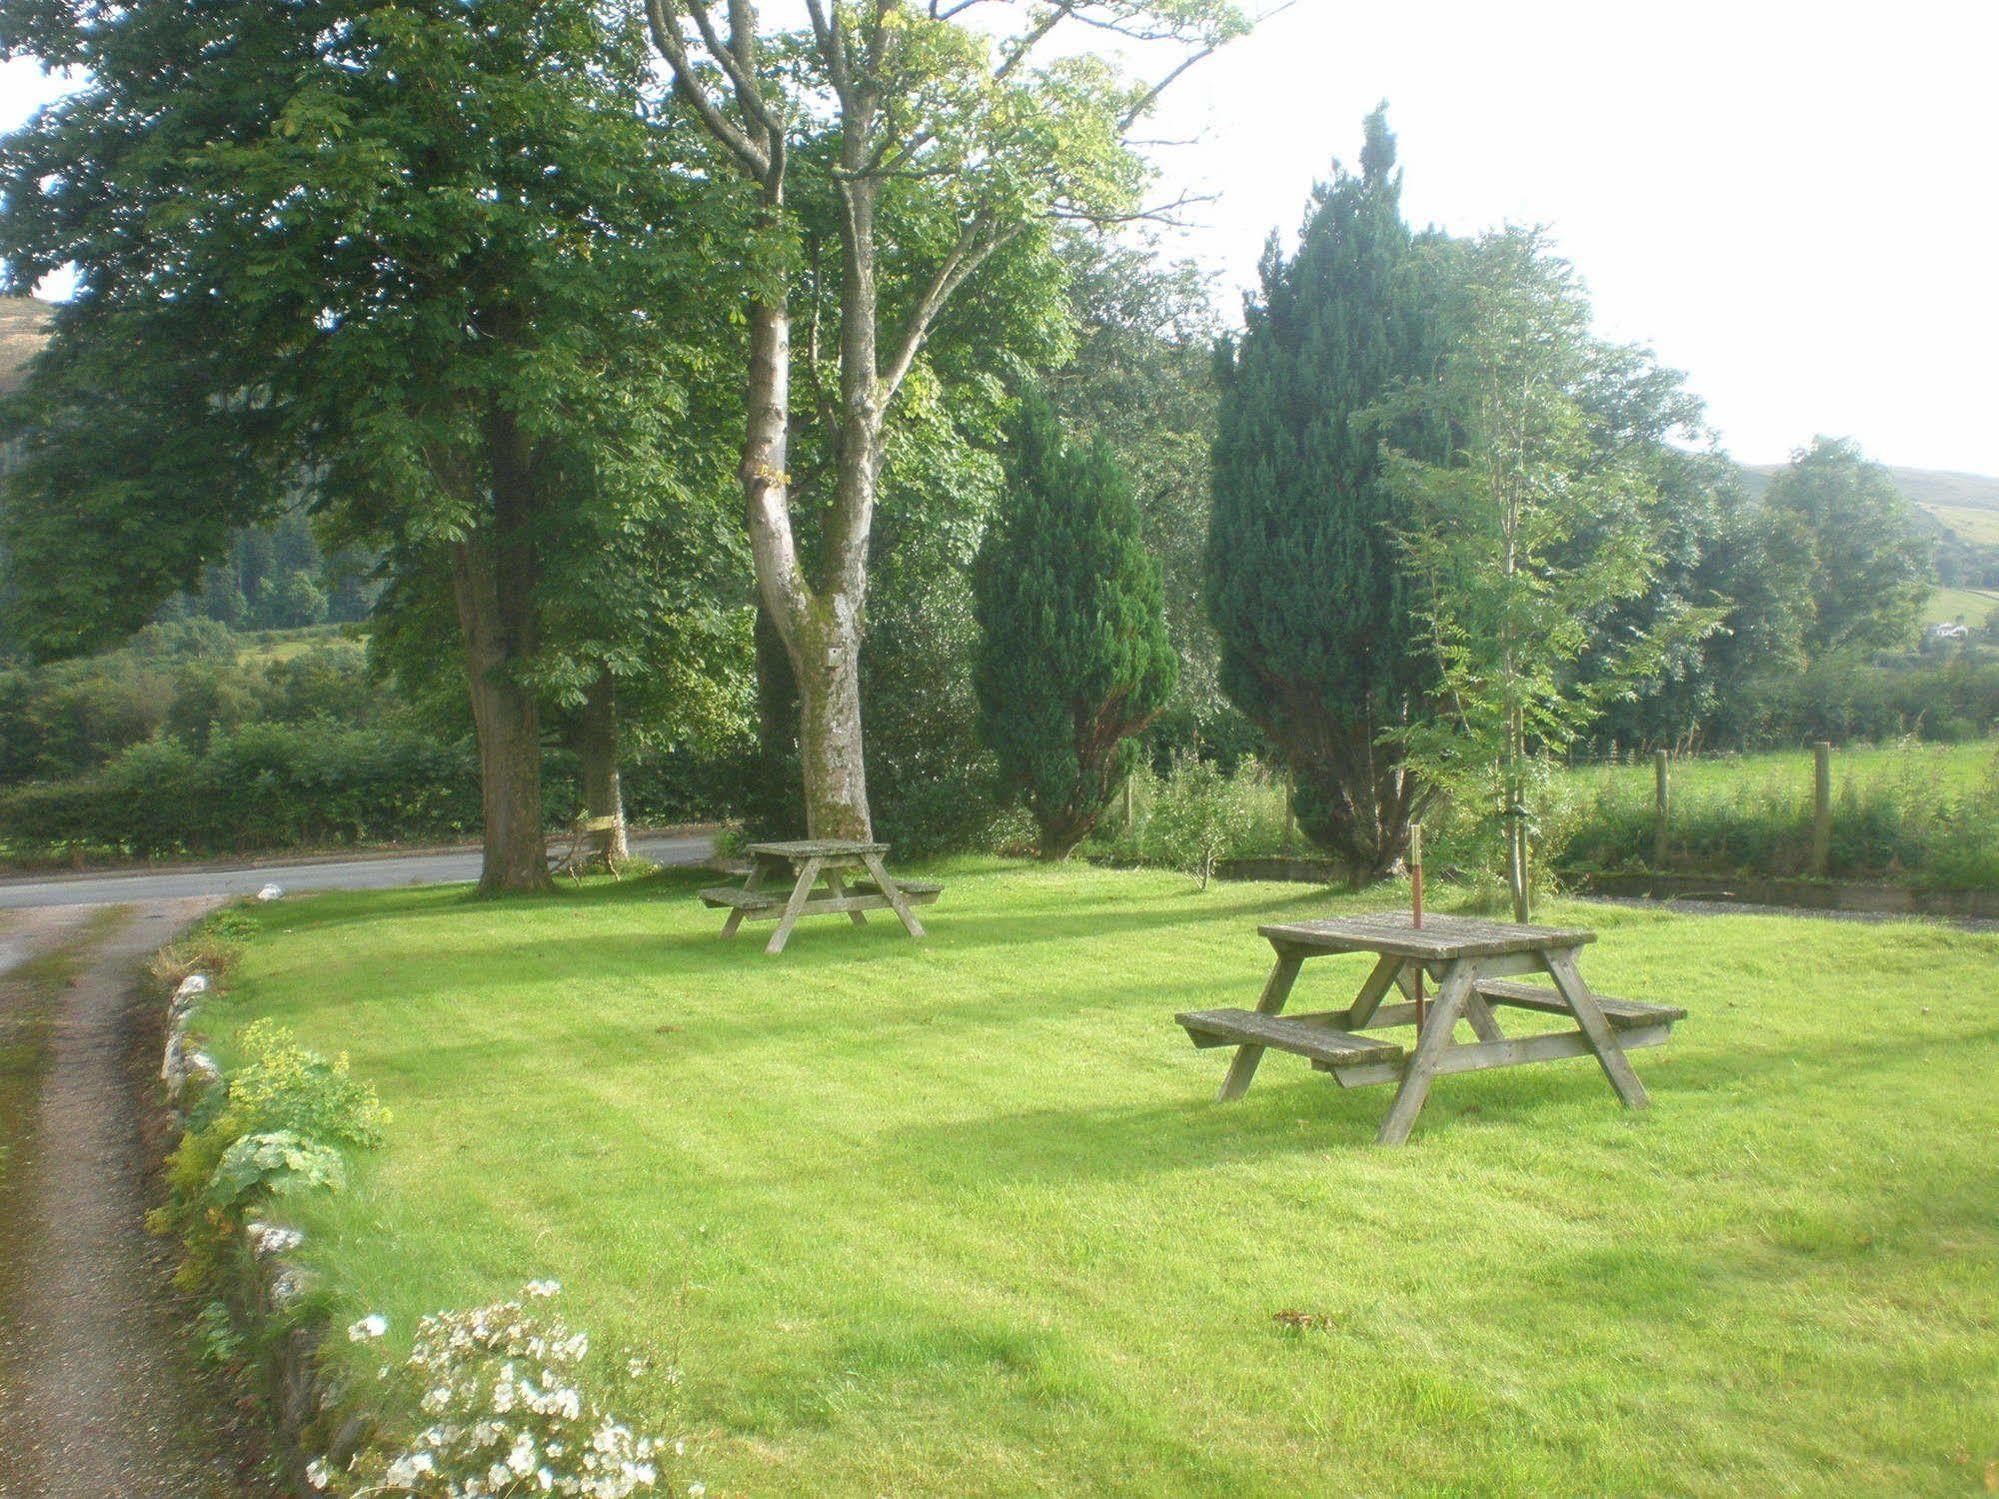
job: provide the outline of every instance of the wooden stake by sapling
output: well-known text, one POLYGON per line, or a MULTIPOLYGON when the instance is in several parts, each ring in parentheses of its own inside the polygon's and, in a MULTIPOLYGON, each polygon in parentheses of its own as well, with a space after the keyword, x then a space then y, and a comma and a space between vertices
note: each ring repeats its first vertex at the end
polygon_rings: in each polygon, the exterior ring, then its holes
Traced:
MULTIPOLYGON (((1421 929, 1423 922, 1423 878, 1421 821, 1412 821, 1409 826, 1409 862, 1412 902, 1412 927, 1421 929)), ((1421 1034, 1424 1016, 1423 970, 1419 962, 1416 966, 1413 994, 1417 1032, 1421 1034)))

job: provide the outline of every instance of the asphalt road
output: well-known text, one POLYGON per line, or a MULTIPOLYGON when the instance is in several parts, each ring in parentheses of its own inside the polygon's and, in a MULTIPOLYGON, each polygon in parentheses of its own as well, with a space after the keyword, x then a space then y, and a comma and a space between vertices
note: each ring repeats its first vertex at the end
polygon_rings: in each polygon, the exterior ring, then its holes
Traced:
MULTIPOLYGON (((249 894, 274 881, 287 891, 378 889, 420 884, 471 882, 478 877, 480 857, 476 849, 387 855, 347 860, 274 861, 247 865, 148 872, 85 874, 0 882, 0 909, 139 902, 249 894)), ((704 833, 634 837, 631 852, 666 866, 686 866, 700 863, 712 854, 712 839, 704 833)))

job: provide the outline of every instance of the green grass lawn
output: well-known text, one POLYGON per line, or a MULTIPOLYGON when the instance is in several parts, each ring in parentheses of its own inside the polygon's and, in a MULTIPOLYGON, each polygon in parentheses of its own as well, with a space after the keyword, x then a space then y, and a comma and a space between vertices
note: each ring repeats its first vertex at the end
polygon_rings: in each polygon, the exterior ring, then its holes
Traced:
MULTIPOLYGON (((1628 1116, 1587 1060, 1441 1079, 1408 1148, 1371 1145, 1390 1092, 1340 1089, 1296 1059, 1272 1055, 1242 1103, 1213 1103, 1226 1053, 1194 1051, 1171 1020, 1177 1008, 1253 1003, 1269 959, 1256 923, 1387 902, 1274 885, 1218 885, 1203 896, 1178 875, 957 863, 921 945, 889 926, 807 921, 777 961, 749 939, 725 946, 682 875, 497 906, 448 890, 321 896, 252 911, 261 933, 205 1023, 222 1035, 271 1014, 376 1083, 396 1117, 350 1193, 305 1208, 309 1255, 346 1317, 380 1309, 403 1337, 424 1310, 489 1300, 541 1275, 566 1283, 565 1313, 594 1334, 617 1401, 691 1439, 678 1479, 724 1495, 1972 1494, 1999 1455, 1999 937, 1921 926, 1677 916, 1589 905, 1550 909, 1601 931, 1584 969, 1604 992, 1672 1000, 1691 1012, 1668 1046, 1633 1054, 1654 1108, 1628 1116), (1283 1310, 1325 1319, 1302 1331, 1272 1321, 1283 1310), (626 1353, 655 1355, 655 1373, 626 1374, 626 1353)), ((1309 964, 1294 1005, 1342 1004, 1365 960, 1309 964)))

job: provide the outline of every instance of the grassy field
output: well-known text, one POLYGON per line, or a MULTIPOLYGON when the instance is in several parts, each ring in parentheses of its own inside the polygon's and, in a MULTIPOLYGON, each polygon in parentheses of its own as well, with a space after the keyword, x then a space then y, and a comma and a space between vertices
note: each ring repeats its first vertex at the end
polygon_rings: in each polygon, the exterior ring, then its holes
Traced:
POLYGON ((296 628, 238 632, 237 661, 242 664, 259 663, 269 664, 290 660, 309 651, 350 637, 346 626, 323 624, 296 628))
POLYGON ((1989 504, 1961 504, 1933 503, 1922 507, 1946 527, 1967 541, 1980 545, 1999 544, 1999 508, 1989 504))
MULTIPOLYGON (((1606 992, 1672 999, 1692 1012, 1669 1047, 1635 1054, 1655 1107, 1627 1116, 1586 1061, 1444 1079, 1407 1149, 1373 1148, 1386 1090, 1341 1091, 1294 1059, 1273 1056, 1244 1102, 1215 1106, 1222 1054, 1193 1051, 1170 1018, 1181 1007, 1253 1002, 1268 959, 1254 925, 1392 897, 1334 900, 1296 886, 1218 885, 1203 896, 1179 875, 955 864, 923 945, 890 928, 806 922, 780 961, 746 941, 725 946, 681 875, 490 907, 447 890, 320 896, 264 908, 231 992, 203 1014, 223 1044, 254 1017, 274 1015, 375 1082, 397 1117, 351 1191, 306 1207, 307 1253, 346 1316, 385 1311, 394 1341, 428 1308, 479 1303, 539 1275, 565 1281, 567 1315, 593 1332, 617 1402, 690 1438, 674 1481, 729 1495, 1971 1494, 1999 1459, 1999 1031, 1991 995, 1999 938, 1915 925, 1871 926, 1564 907, 1602 932, 1585 968, 1606 992)), ((1359 961, 1308 967, 1298 1003, 1340 1002, 1359 961)))
MULTIPOLYGON (((1828 871, 1834 877, 1970 889, 1999 888, 1999 744, 1986 741, 1954 745, 1917 743, 1837 749, 1832 756, 1833 825, 1828 871)), ((1673 765, 1669 867, 1699 872, 1804 875, 1810 859, 1813 757, 1803 750, 1747 756, 1716 756, 1678 761, 1673 765)), ((1654 767, 1643 761, 1632 765, 1595 767, 1568 772, 1556 789, 1566 830, 1562 861, 1572 869, 1617 869, 1651 864, 1655 800, 1654 767)))
MULTIPOLYGON (((1915 742, 1835 748, 1832 761, 1835 798, 1848 791, 1860 795, 1893 786, 1913 783, 1950 796, 1973 793, 1999 774, 1999 742, 1983 741, 1947 745, 1915 742)), ((1789 795, 1808 802, 1812 793, 1814 756, 1807 749, 1741 755, 1718 755, 1675 760, 1671 774, 1673 792, 1695 798, 1742 793, 1789 795)), ((1571 784, 1588 790, 1606 784, 1641 786, 1649 799, 1654 789, 1654 768, 1648 756, 1627 765, 1580 767, 1565 774, 1571 784)))
MULTIPOLYGON (((1913 741, 1833 751, 1834 829, 1829 872, 1834 877, 1954 888, 1999 889, 1999 741, 1937 744, 1913 741)), ((1672 766, 1673 817, 1670 868, 1699 873, 1803 876, 1810 851, 1813 762, 1809 750, 1677 759, 1672 766)), ((1648 867, 1653 853, 1654 769, 1649 755, 1624 764, 1580 766, 1558 773, 1539 801, 1540 855, 1568 874, 1648 867)), ((1253 770, 1241 784, 1246 823, 1230 852, 1241 857, 1315 853, 1293 829, 1287 839, 1283 784, 1253 770)), ((1121 810, 1113 809, 1092 846, 1109 855, 1162 863, 1165 853, 1150 834, 1148 816, 1159 787, 1141 778, 1135 801, 1135 837, 1125 838, 1121 810)), ((1432 811, 1427 846, 1438 867, 1474 868, 1482 850, 1455 818, 1432 811)))
MULTIPOLYGON (((1975 588, 1940 587, 1934 591, 1924 613, 1924 623, 1943 623, 1960 622, 1973 629, 1981 629, 1992 615, 1999 612, 1999 590, 1975 588)), ((1999 522, 1999 515, 1994 515, 1995 522, 1999 522)))

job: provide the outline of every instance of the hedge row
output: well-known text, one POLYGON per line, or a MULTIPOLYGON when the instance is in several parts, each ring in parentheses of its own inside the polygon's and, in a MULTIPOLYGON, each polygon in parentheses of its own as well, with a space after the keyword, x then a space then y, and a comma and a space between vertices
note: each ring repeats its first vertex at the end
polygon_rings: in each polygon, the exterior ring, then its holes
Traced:
POLYGON ((63 781, 31 784, 0 794, 0 840, 21 849, 89 848, 139 857, 226 854, 280 848, 455 837, 479 826, 480 810, 476 768, 468 751, 407 731, 266 723, 215 736, 201 754, 170 738, 135 745, 89 775, 63 781))

